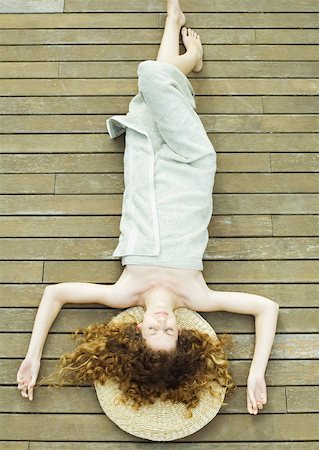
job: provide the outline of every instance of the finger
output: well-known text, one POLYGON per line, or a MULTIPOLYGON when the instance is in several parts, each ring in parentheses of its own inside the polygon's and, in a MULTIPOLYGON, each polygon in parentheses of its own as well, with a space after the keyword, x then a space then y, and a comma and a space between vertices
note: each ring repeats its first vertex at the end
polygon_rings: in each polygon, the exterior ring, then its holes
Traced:
POLYGON ((249 389, 248 392, 249 396, 252 406, 253 412, 257 411, 257 405, 255 396, 253 391, 249 389))
POLYGON ((263 409, 263 405, 261 401, 257 401, 257 408, 259 409, 263 409))
POLYGON ((29 399, 31 402, 33 399, 33 389, 34 385, 32 384, 30 384, 28 389, 29 399))

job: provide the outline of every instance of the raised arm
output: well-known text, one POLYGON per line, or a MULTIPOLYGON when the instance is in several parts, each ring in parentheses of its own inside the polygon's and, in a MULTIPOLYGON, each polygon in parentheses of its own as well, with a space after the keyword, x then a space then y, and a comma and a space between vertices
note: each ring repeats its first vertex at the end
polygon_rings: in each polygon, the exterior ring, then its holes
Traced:
POLYGON ((236 292, 216 291, 207 288, 205 302, 201 300, 198 311, 225 311, 242 314, 249 314, 255 316, 255 329, 256 335, 254 353, 247 382, 247 408, 250 414, 257 414, 267 401, 265 378, 265 373, 275 335, 279 308, 278 304, 271 300, 265 297, 253 294, 236 292))
POLYGON ((21 390, 21 395, 26 398, 33 399, 33 389, 38 375, 43 348, 49 331, 62 306, 67 303, 99 303, 109 307, 122 308, 133 306, 134 298, 127 287, 122 278, 121 282, 118 282, 113 285, 107 285, 88 283, 62 283, 51 285, 46 287, 37 312, 27 353, 25 359, 21 364, 17 374, 18 389, 21 390))

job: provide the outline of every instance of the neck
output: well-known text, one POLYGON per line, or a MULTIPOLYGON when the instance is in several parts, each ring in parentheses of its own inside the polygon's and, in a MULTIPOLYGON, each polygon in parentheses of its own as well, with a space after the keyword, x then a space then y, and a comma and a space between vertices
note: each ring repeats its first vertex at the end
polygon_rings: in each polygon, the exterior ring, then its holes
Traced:
POLYGON ((157 287, 149 290, 144 296, 145 302, 145 306, 148 311, 153 311, 163 310, 168 312, 172 312, 174 308, 175 308, 177 304, 177 300, 174 294, 170 291, 162 287, 157 287))

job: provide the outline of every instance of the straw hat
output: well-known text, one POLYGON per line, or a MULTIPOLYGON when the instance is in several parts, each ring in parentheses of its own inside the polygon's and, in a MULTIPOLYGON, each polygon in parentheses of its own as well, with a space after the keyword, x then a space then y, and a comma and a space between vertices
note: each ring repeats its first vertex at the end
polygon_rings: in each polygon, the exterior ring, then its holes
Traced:
MULTIPOLYGON (((200 402, 197 407, 192 410, 192 418, 185 417, 185 405, 181 403, 175 404, 169 401, 164 401, 158 400, 152 405, 145 405, 134 411, 132 407, 117 400, 121 393, 115 381, 108 380, 103 386, 99 382, 95 382, 96 393, 101 406, 107 416, 119 427, 123 430, 135 436, 154 441, 169 441, 181 438, 194 433, 199 430, 212 420, 218 412, 223 402, 225 394, 226 388, 222 387, 216 382, 216 391, 220 394, 218 398, 214 396, 207 391, 201 396, 200 402)), ((186 308, 179 308, 175 310, 177 322, 180 327, 187 329, 195 329, 215 337, 217 337, 213 329, 205 319, 197 313, 186 308)), ((132 307, 120 313, 112 320, 118 322, 124 322, 128 321, 128 317, 133 315, 138 322, 143 321, 143 307, 132 307)))

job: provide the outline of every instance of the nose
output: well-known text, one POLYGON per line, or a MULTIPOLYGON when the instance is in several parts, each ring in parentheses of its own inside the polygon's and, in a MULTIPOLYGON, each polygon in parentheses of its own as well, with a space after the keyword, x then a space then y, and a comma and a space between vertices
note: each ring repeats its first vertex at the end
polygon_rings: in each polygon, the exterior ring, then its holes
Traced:
POLYGON ((166 323, 167 318, 164 316, 158 316, 157 318, 157 322, 159 326, 164 326, 166 323))

